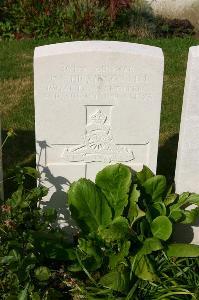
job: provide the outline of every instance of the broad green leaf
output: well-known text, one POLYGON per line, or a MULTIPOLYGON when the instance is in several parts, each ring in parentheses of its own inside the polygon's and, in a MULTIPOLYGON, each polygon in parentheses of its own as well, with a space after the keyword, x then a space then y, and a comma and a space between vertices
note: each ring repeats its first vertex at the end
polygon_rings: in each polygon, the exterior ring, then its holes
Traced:
POLYGON ((135 275, 144 280, 154 281, 158 280, 152 265, 150 261, 146 255, 150 255, 153 251, 157 251, 163 249, 163 245, 161 243, 159 239, 152 237, 154 238, 148 238, 144 240, 142 248, 139 250, 135 256, 130 258, 131 266, 131 270, 135 275))
POLYGON ((92 266, 88 268, 90 269, 88 270, 94 270, 99 269, 102 263, 102 257, 99 247, 98 249, 94 242, 95 241, 90 240, 86 240, 81 238, 81 239, 78 240, 79 244, 79 249, 84 252, 87 256, 87 258, 89 257, 93 258, 94 262, 92 262, 92 266))
POLYGON ((182 207, 186 208, 188 206, 193 204, 199 206, 199 195, 197 194, 182 193, 184 194, 180 195, 178 200, 177 203, 176 203, 170 207, 170 211, 176 210, 182 207))
POLYGON ((166 250, 166 254, 170 257, 199 257, 199 245, 187 244, 181 244, 175 243, 177 244, 169 244, 167 249, 166 250))
POLYGON ((197 220, 198 218, 199 220, 199 207, 197 207, 189 211, 187 210, 184 211, 184 213, 185 219, 180 223, 187 224, 194 224, 197 220))
POLYGON ((125 269, 120 269, 112 271, 103 276, 100 280, 100 284, 110 289, 120 292, 124 292, 128 291, 129 287, 129 274, 128 269, 124 268, 125 269))
POLYGON ((145 216, 147 214, 145 212, 140 209, 138 205, 137 206, 137 214, 138 212, 137 218, 136 216, 131 224, 131 226, 137 221, 141 218, 145 216))
POLYGON ((164 216, 159 216, 152 221, 151 225, 151 229, 153 236, 157 238, 165 241, 169 239, 172 233, 172 223, 170 221, 168 217, 164 216))
POLYGON ((122 213, 125 207, 128 203, 128 195, 131 183, 131 172, 130 168, 124 165, 120 164, 114 164, 116 165, 111 165, 106 167, 101 171, 97 174, 95 182, 105 195, 109 203, 109 204, 114 212, 114 217, 120 216, 122 213))
POLYGON ((186 193, 181 194, 177 200, 175 201, 176 203, 170 206, 170 212, 174 211, 172 210, 177 210, 187 202, 187 198, 188 199, 190 194, 188 192, 184 192, 186 193))
POLYGON ((153 251, 157 251, 163 249, 163 245, 162 245, 160 240, 154 237, 153 238, 149 238, 145 239, 144 244, 143 242, 143 246, 140 251, 142 252, 140 253, 147 255, 147 254, 151 254, 153 251))
POLYGON ((143 279, 141 280, 153 281, 157 281, 158 279, 158 278, 150 261, 148 257, 144 255, 143 256, 138 254, 135 256, 130 258, 131 265, 131 269, 132 271, 137 277, 143 279))
POLYGON ((38 292, 35 292, 30 295, 31 300, 41 300, 41 299, 38 292))
POLYGON ((21 204, 24 200, 23 195, 23 188, 20 186, 17 191, 13 193, 10 199, 8 199, 7 204, 13 206, 11 207, 15 208, 21 205, 21 204))
POLYGON ((158 201, 156 202, 154 202, 152 206, 154 212, 153 213, 157 216, 162 215, 160 216, 165 216, 166 214, 166 209, 165 204, 161 201, 162 202, 158 201))
POLYGON ((179 209, 171 211, 170 215, 169 216, 171 220, 175 222, 179 222, 183 220, 184 220, 185 216, 184 211, 180 210, 182 209, 179 209))
POLYGON ((153 202, 160 201, 161 201, 163 196, 166 191, 166 179, 165 177, 161 175, 158 175, 153 177, 148 179, 148 180, 144 182, 143 186, 146 193, 146 194, 150 195, 153 202))
POLYGON ((120 251, 116 254, 114 254, 112 253, 109 257, 109 267, 112 269, 116 268, 117 265, 121 263, 125 263, 125 257, 128 256, 131 243, 130 241, 125 241, 121 246, 121 247, 120 251))
POLYGON ((17 300, 27 300, 28 298, 28 292, 29 284, 30 283, 26 284, 25 288, 20 292, 17 298, 19 299, 17 300))
POLYGON ((114 219, 111 224, 109 224, 106 228, 102 227, 99 229, 99 233, 102 238, 108 242, 110 242, 118 240, 125 239, 129 233, 129 224, 127 219, 123 217, 118 217, 114 219))
POLYGON ((138 239, 142 242, 144 241, 147 236, 148 238, 149 230, 149 222, 147 221, 147 217, 143 218, 141 218, 143 219, 138 222, 139 229, 138 233, 139 231, 138 239))
POLYGON ((81 272, 82 270, 82 269, 81 265, 77 262, 67 267, 67 270, 71 272, 81 272))
POLYGON ((198 206, 199 206, 199 194, 191 194, 187 200, 187 204, 189 205, 194 204, 198 206))
POLYGON ((137 190, 137 184, 134 184, 133 189, 130 195, 129 201, 129 205, 128 218, 130 221, 131 222, 135 221, 134 220, 138 215, 138 209, 139 209, 137 205, 139 197, 140 197, 140 192, 141 191, 137 190))
POLYGON ((30 167, 23 167, 23 171, 25 175, 26 174, 36 179, 40 177, 40 175, 39 171, 34 168, 30 167))
POLYGON ((14 262, 16 262, 16 260, 13 256, 10 255, 6 256, 0 257, 0 264, 10 264, 14 262))
POLYGON ((165 198, 164 203, 167 207, 168 206, 176 201, 176 200, 178 196, 177 194, 171 194, 169 195, 165 198))
POLYGON ((146 180, 147 181, 150 177, 151 178, 155 176, 153 172, 146 166, 144 165, 142 170, 136 174, 138 181, 142 186, 146 180))
POLYGON ((198 195, 196 194, 183 193, 182 196, 181 194, 176 202, 176 203, 170 206, 170 217, 173 221, 182 223, 187 224, 193 223, 197 218, 197 208, 196 210, 191 212, 192 211, 185 210, 186 207, 195 203, 197 204, 198 199, 198 195))
POLYGON ((182 193, 180 196, 179 194, 179 198, 178 203, 183 204, 185 203, 188 198, 190 194, 191 193, 186 192, 182 193))
POLYGON ((16 250, 12 249, 9 253, 8 256, 6 256, 0 257, 0 263, 3 264, 11 264, 17 262, 19 262, 21 258, 20 254, 16 250))
POLYGON ((78 241, 79 245, 78 246, 80 250, 86 253, 86 254, 90 256, 94 256, 98 254, 96 252, 96 248, 94 242, 95 241, 90 240, 82 239, 84 238, 79 238, 78 241))
POLYGON ((43 186, 39 186, 39 187, 34 188, 31 190, 29 192, 25 199, 26 203, 28 203, 29 206, 29 203, 27 202, 33 201, 37 201, 41 200, 44 196, 46 196, 48 192, 48 189, 47 188, 43 186))
POLYGON ((98 187, 91 181, 86 179, 81 179, 78 181, 73 183, 70 188, 68 192, 68 201, 72 216, 77 223, 80 227, 82 231, 86 232, 90 232, 97 231, 100 225, 106 226, 111 223, 112 217, 111 209, 105 197, 98 187))
POLYGON ((50 269, 44 266, 40 266, 42 267, 37 267, 39 268, 35 269, 34 274, 35 272, 35 278, 36 276, 37 280, 42 281, 46 281, 50 278, 51 274, 50 270, 48 270, 50 269))

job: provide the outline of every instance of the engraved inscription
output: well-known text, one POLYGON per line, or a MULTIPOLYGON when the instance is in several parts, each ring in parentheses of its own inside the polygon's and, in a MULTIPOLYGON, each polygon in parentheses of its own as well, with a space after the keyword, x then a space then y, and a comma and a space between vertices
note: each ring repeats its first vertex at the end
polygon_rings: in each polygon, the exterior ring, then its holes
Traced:
POLYGON ((103 65, 90 69, 84 66, 66 65, 59 69, 56 74, 51 75, 47 83, 47 92, 51 94, 55 100, 66 96, 68 100, 76 99, 80 101, 86 98, 99 99, 113 99, 113 101, 117 101, 119 99, 128 99, 149 101, 152 100, 152 95, 148 92, 150 84, 150 78, 149 74, 135 72, 134 68, 130 66, 109 66, 103 65))
MULTIPOLYGON (((66 147, 63 152, 62 156, 66 161, 71 162, 83 162, 87 163, 94 162, 102 162, 109 163, 114 161, 125 162, 129 162, 134 160, 134 155, 132 150, 124 146, 115 144, 113 136, 112 137, 110 118, 111 111, 109 112, 109 116, 102 111, 102 108, 97 108, 95 112, 87 116, 87 122, 85 135, 84 140, 84 144, 70 147, 66 147)), ((86 106, 87 112, 88 114, 88 109, 86 106)))

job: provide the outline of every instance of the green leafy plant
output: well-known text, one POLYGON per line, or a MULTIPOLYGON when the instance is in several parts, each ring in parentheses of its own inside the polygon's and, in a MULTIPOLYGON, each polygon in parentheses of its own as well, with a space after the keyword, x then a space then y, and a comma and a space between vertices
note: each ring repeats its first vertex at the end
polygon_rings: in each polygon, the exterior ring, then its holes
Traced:
POLYGON ((26 37, 30 38, 55 37, 69 37, 73 35, 78 36, 89 36, 98 33, 103 29, 110 25, 107 9, 104 6, 100 5, 98 0, 61 0, 51 1, 47 0, 41 1, 28 0, 20 1, 10 1, 4 0, 0 11, 0 15, 2 15, 2 22, 0 22, 0 35, 4 38, 9 38, 14 37, 18 39, 26 37))
MULTIPOLYGON (((165 176, 155 175, 145 166, 141 172, 135 172, 125 165, 117 164, 105 168, 96 175, 95 183, 86 179, 81 179, 71 185, 68 194, 68 200, 72 216, 80 228, 80 234, 72 263, 68 269, 73 272, 83 272, 87 275, 94 290, 86 288, 87 296, 92 297, 93 292, 105 297, 109 294, 109 299, 132 299, 140 281, 152 282, 157 285, 161 285, 160 275, 157 271, 159 262, 153 259, 163 253, 167 260, 179 257, 199 257, 199 245, 177 244, 171 242, 174 223, 192 224, 199 215, 198 207, 189 211, 185 209, 192 204, 199 206, 199 195, 186 193, 179 195, 172 193, 171 188, 167 188, 165 176)), ((181 287, 178 291, 178 295, 192 295, 193 293, 181 287)), ((175 295, 175 289, 170 291, 170 295, 175 295)), ((152 299, 163 299, 162 295, 152 299)))
MULTIPOLYGON (((69 241, 67 231, 59 228, 57 224, 57 213, 54 208, 42 209, 37 205, 48 192, 43 186, 29 188, 28 177, 35 181, 39 174, 34 168, 24 167, 17 167, 14 179, 18 188, 8 200, 1 202, 0 211, 0 299, 31 299, 35 300, 60 299, 137 299, 157 300, 164 299, 197 299, 199 291, 199 246, 186 244, 175 244, 171 241, 174 224, 179 222, 187 224, 192 223, 198 216, 198 207, 190 211, 184 209, 191 204, 198 205, 198 195, 185 193, 180 196, 172 193, 171 189, 167 190, 166 181, 163 176, 156 176, 146 167, 140 172, 135 172, 126 166, 118 164, 107 167, 97 174, 95 182, 85 179, 81 179, 70 186, 68 197, 71 213, 79 228, 73 242, 69 241)), ((13 135, 13 131, 9 130, 8 137, 13 135)))
POLYGON ((153 258, 156 268, 156 272, 160 280, 159 282, 139 281, 135 296, 135 299, 145 299, 149 300, 158 299, 198 299, 199 287, 199 274, 198 270, 199 266, 199 258, 184 258, 166 257, 163 252, 156 255, 155 254, 153 258))
POLYGON ((69 0, 68 4, 66 8, 66 30, 72 34, 75 35, 77 31, 81 32, 82 36, 90 37, 92 35, 99 34, 105 27, 109 27, 110 23, 107 11, 105 7, 99 4, 98 0, 92 1, 94 0, 69 0))
POLYGON ((63 296, 69 296, 67 284, 61 284, 67 280, 64 269, 62 265, 62 261, 67 259, 68 251, 67 253, 68 241, 64 233, 56 225, 57 214, 55 209, 51 208, 44 210, 38 207, 38 202, 46 195, 48 190, 42 186, 31 189, 27 188, 27 180, 29 176, 34 182, 39 174, 34 168, 26 167, 17 167, 14 179, 18 185, 18 189, 12 195, 9 199, 1 203, 0 210, 0 238, 1 242, 0 247, 0 299, 57 299, 63 296), (62 285, 62 288, 58 287, 62 285))

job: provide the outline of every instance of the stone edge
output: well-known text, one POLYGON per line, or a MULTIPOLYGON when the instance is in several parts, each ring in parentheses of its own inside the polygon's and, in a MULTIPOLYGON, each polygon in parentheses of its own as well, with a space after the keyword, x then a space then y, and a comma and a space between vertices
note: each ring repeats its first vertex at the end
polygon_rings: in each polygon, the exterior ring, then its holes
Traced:
POLYGON ((75 53, 88 52, 106 52, 125 53, 130 54, 147 56, 161 59, 162 61, 164 58, 163 53, 161 48, 153 46, 146 45, 133 43, 114 41, 76 41, 74 42, 68 42, 53 44, 42 46, 36 47, 34 53, 34 59, 51 56, 55 56, 65 54, 75 53))
POLYGON ((192 69, 194 65, 194 59, 198 57, 199 57, 199 46, 193 46, 189 48, 189 51, 187 65, 185 81, 182 108, 180 124, 179 135, 178 145, 177 152, 176 160, 175 179, 174 178, 175 186, 175 192, 179 194, 183 192, 180 187, 180 168, 182 160, 182 156, 180 150, 182 146, 183 140, 185 134, 184 132, 185 128, 186 116, 186 110, 188 103, 189 99, 188 98, 188 93, 192 79, 191 75, 190 74, 192 69))

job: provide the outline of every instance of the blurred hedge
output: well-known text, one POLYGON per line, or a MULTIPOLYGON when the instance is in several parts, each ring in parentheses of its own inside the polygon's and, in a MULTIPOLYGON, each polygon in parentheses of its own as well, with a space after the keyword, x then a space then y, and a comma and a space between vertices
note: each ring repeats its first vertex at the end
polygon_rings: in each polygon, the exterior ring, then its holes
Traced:
POLYGON ((182 24, 178 22, 173 23, 163 19, 154 15, 150 5, 144 0, 1 0, 0 5, 0 35, 1 39, 9 39, 59 37, 69 36, 73 38, 99 38, 102 36, 108 36, 114 32, 119 33, 121 32, 127 36, 144 37, 169 36, 176 35, 180 36, 194 33, 190 23, 182 24))

